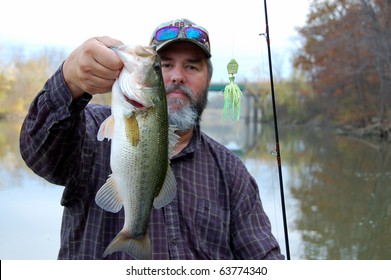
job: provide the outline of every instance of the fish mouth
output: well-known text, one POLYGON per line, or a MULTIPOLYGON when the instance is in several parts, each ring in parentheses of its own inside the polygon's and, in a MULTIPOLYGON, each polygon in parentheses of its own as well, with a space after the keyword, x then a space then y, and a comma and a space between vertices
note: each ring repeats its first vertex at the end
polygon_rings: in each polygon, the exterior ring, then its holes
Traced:
POLYGON ((139 108, 143 108, 145 107, 144 104, 141 103, 133 99, 132 99, 125 95, 123 95, 126 102, 130 104, 134 107, 139 108))

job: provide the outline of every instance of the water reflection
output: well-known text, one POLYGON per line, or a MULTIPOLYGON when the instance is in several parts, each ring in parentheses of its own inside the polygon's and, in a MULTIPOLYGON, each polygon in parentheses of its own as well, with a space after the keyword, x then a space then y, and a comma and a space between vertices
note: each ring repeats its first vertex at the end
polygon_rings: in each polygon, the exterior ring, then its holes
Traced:
POLYGON ((390 186, 391 178, 390 145, 383 144, 375 146, 342 137, 336 137, 328 133, 302 130, 285 130, 283 135, 284 143, 285 161, 293 178, 289 183, 289 189, 293 198, 297 200, 300 214, 294 223, 295 229, 300 232, 304 250, 303 259, 391 259, 391 251, 389 239, 391 232, 391 190, 390 186))
POLYGON ((2 179, 0 181, 0 259, 55 259, 58 253, 62 208, 59 203, 61 197, 62 187, 52 185, 35 175, 26 167, 20 156, 18 143, 19 143, 20 122, 10 122, 0 121, 0 175, 2 179))
MULTIPOLYGON (((291 253, 292 259, 391 259, 391 250, 389 240, 391 233, 391 176, 390 145, 382 144, 369 144, 343 137, 339 137, 325 131, 280 127, 280 140, 291 253)), ((62 207, 59 203, 61 197, 62 187, 54 186, 46 182, 27 169, 19 154, 18 141, 20 123, 0 122, 0 169, 2 180, 0 180, 0 259, 55 259, 58 251, 62 207)), ((249 134, 254 128, 246 127, 244 118, 238 124, 223 120, 220 100, 216 103, 212 103, 205 113, 203 128, 210 134, 222 143, 235 149, 257 181, 266 211, 270 217, 273 229, 284 251, 284 242, 278 178, 275 157, 268 153, 274 146, 274 138, 273 127, 256 125, 259 135, 249 134)))

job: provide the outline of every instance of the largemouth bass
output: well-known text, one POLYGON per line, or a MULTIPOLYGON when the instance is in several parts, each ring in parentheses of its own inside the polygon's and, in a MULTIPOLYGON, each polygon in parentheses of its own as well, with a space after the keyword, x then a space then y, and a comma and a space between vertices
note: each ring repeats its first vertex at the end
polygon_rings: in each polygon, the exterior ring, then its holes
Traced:
POLYGON ((117 251, 124 251, 137 259, 152 259, 152 246, 147 232, 147 228, 153 205, 157 209, 170 203, 176 194, 176 181, 169 164, 169 155, 174 152, 174 147, 178 137, 174 132, 175 128, 169 125, 168 118, 166 94, 160 66, 160 61, 155 50, 151 47, 136 46, 132 47, 124 45, 112 48, 118 55, 123 62, 124 66, 112 89, 112 115, 103 122, 99 130, 97 138, 101 141, 105 138, 111 139, 111 153, 110 162, 112 173, 96 195, 96 203, 104 210, 115 213, 124 207, 125 219, 123 228, 108 246, 104 253, 104 256, 117 251))

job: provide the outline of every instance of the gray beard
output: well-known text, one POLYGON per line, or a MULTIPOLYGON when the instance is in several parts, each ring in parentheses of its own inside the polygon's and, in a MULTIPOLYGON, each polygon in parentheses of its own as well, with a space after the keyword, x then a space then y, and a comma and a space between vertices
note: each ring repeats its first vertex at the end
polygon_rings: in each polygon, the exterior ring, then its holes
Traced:
POLYGON ((183 100, 177 99, 171 99, 169 100, 168 101, 168 115, 169 123, 173 125, 180 131, 186 131, 194 127, 198 124, 198 116, 197 111, 193 105, 191 104, 182 108, 178 110, 171 110, 170 108, 170 104, 178 104, 183 107, 183 100))
POLYGON ((184 86, 180 85, 173 84, 169 84, 166 88, 166 94, 177 89, 181 90, 185 94, 189 97, 190 101, 188 105, 184 105, 184 101, 180 99, 176 99, 170 98, 167 99, 168 105, 168 113, 169 123, 175 126, 178 130, 183 132, 193 128, 198 125, 203 111, 207 104, 208 88, 207 86, 204 91, 201 95, 202 96, 200 100, 196 100, 195 96, 191 90, 184 86), (174 107, 180 107, 180 109, 174 110, 170 109, 171 105, 177 105, 174 107))

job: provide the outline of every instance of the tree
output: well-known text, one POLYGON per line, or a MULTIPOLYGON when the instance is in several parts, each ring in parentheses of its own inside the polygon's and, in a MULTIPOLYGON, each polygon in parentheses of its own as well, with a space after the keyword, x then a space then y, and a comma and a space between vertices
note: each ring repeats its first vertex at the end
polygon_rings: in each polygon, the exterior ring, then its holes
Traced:
POLYGON ((24 116, 32 100, 43 86, 47 79, 55 70, 61 64, 60 59, 65 55, 56 50, 45 48, 40 54, 36 53, 30 53, 27 55, 23 48, 18 46, 9 46, 5 53, 10 53, 2 58, 0 69, 0 113, 3 118, 5 115, 20 116, 24 116), (53 65, 57 62, 57 66, 53 65))
POLYGON ((13 64, 13 80, 15 81, 8 92, 6 101, 5 102, 9 112, 15 115, 23 115, 27 112, 29 105, 34 97, 35 97, 48 78, 51 70, 49 62, 46 57, 42 56, 36 59, 33 58, 26 61, 15 61, 13 64))
POLYGON ((391 22, 389 16, 391 12, 390 0, 341 0, 329 1, 313 0, 310 6, 310 11, 305 27, 298 30, 303 39, 303 47, 295 57, 294 66, 305 73, 317 94, 318 101, 321 105, 322 113, 331 119, 340 123, 350 123, 363 126, 367 124, 375 117, 386 118, 387 107, 390 102, 390 70, 391 22))

